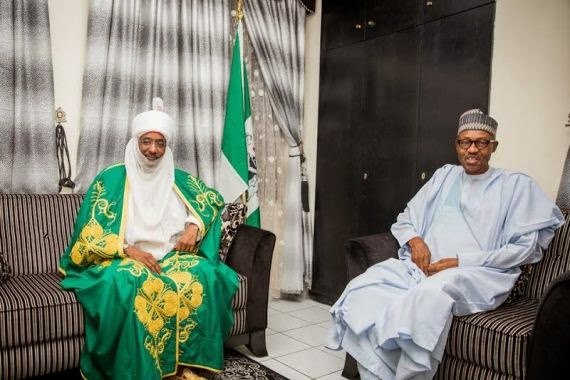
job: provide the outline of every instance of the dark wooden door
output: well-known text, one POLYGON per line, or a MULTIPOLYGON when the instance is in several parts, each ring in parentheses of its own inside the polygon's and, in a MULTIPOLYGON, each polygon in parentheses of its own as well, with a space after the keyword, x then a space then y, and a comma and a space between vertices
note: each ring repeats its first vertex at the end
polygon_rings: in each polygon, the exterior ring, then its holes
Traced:
POLYGON ((420 10, 422 22, 428 22, 443 17, 452 15, 494 2, 489 0, 420 0, 420 10))
POLYGON ((416 134, 419 83, 418 30, 413 28, 399 33, 394 33, 366 42, 367 57, 366 61, 365 90, 362 128, 360 132, 360 204, 358 231, 359 236, 387 231, 415 190, 416 134))
POLYGON ((357 201, 358 197, 355 188, 355 179, 357 175, 355 141, 356 132, 361 116, 361 100, 362 92, 363 50, 360 43, 321 52, 321 68, 319 106, 319 125, 317 159, 317 170, 315 202, 315 217, 313 275, 312 295, 322 302, 333 303, 347 283, 345 260, 345 242, 356 235, 357 201))
POLYGON ((422 25, 421 71, 418 130, 418 186, 428 180, 436 169, 446 163, 458 163, 454 146, 459 115, 468 109, 479 108, 487 113, 489 100, 492 48, 492 40, 495 4, 493 3, 422 25))
POLYGON ((414 27, 418 22, 420 13, 418 0, 367 0, 366 8, 365 35, 365 39, 372 39, 387 34, 414 27))
POLYGON ((364 37, 366 25, 365 20, 366 4, 366 0, 324 0, 322 7, 321 46, 321 50, 325 50, 342 46, 362 41, 364 37))

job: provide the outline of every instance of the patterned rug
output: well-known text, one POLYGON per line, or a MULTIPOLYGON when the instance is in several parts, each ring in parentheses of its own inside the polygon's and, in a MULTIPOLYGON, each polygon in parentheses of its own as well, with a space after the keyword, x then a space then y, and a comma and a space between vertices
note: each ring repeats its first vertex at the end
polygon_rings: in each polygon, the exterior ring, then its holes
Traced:
POLYGON ((213 378, 215 380, 230 380, 237 379, 260 380, 287 380, 287 378, 251 359, 234 350, 228 349, 225 354, 225 366, 224 371, 220 373, 213 378))
MULTIPOLYGON (((224 371, 212 377, 212 376, 198 370, 194 371, 213 380, 287 380, 287 378, 251 359, 232 349, 227 349, 225 353, 225 366, 224 371)), ((72 380, 81 379, 78 369, 61 373, 33 378, 36 380, 72 380)))

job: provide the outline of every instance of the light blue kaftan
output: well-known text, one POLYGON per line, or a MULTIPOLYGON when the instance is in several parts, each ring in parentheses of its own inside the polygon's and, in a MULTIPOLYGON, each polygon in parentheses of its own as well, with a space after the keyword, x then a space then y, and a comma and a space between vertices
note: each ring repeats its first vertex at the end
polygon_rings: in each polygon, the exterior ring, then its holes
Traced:
POLYGON ((532 179, 523 174, 492 168, 480 175, 467 175, 461 166, 446 165, 438 170, 409 203, 392 227, 392 233, 400 243, 399 259, 390 259, 372 266, 363 274, 352 280, 331 310, 333 321, 328 347, 334 349, 343 348, 358 361, 362 377, 388 379, 428 379, 432 378, 442 357, 453 315, 463 315, 494 309, 506 299, 520 273, 519 265, 538 262, 556 230, 563 222, 562 214, 532 179), (458 257, 459 267, 445 270, 428 277, 412 262, 408 241, 415 236, 422 237, 430 249, 432 262, 451 257, 458 257))

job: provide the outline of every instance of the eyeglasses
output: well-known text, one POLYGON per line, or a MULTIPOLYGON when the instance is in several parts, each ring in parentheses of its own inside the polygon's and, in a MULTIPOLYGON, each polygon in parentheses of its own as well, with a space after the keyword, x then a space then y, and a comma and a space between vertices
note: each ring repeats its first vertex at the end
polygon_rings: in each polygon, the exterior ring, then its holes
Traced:
POLYGON ((490 143, 492 143, 496 142, 496 140, 492 140, 480 139, 476 140, 466 139, 460 139, 456 140, 457 145, 463 149, 468 149, 473 145, 471 144, 475 144, 476 148, 480 150, 485 148, 489 146, 490 143))
POLYGON ((163 139, 154 140, 149 138, 144 138, 139 140, 139 142, 142 146, 147 148, 154 144, 157 148, 164 149, 166 146, 166 141, 163 139))

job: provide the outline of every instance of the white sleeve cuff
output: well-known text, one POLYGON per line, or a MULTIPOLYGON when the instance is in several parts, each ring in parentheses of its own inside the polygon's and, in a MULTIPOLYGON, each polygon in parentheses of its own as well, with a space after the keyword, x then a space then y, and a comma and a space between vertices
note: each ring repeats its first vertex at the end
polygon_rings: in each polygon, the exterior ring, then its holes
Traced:
POLYGON ((185 228, 192 224, 196 225, 198 228, 197 236, 196 240, 197 242, 201 240, 203 234, 200 228, 200 224, 197 218, 191 213, 189 213, 189 214, 185 221, 185 228))

